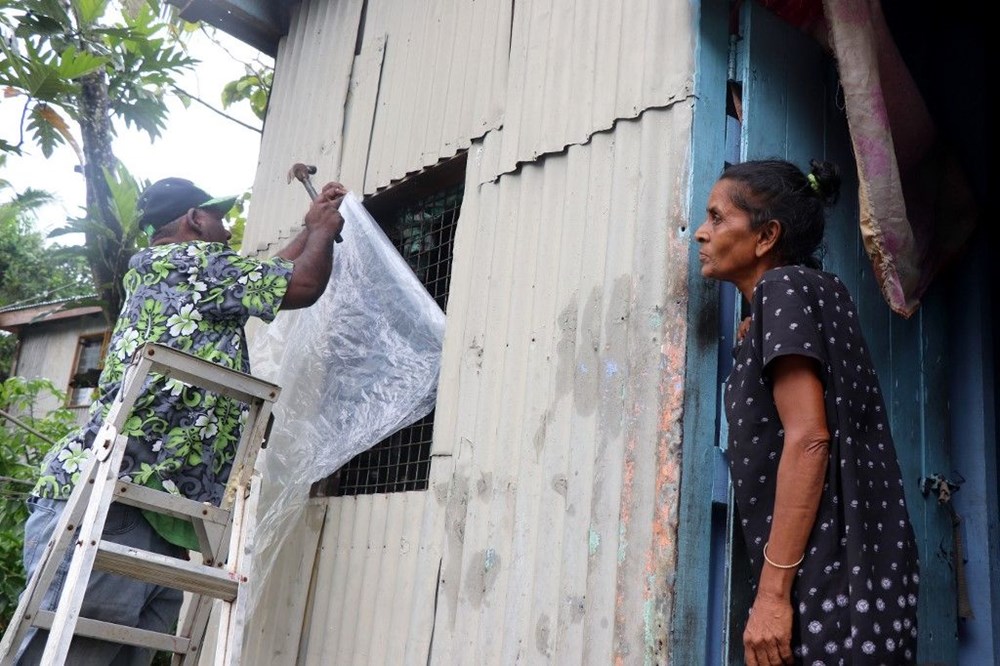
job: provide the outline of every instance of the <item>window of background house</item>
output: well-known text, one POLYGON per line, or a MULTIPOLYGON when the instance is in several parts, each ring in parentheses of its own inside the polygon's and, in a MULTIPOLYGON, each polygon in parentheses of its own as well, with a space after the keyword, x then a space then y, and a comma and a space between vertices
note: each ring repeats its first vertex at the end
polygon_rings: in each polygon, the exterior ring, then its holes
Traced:
MULTIPOLYGON (((446 311, 450 283, 453 242, 464 190, 465 153, 437 167, 417 175, 366 200, 365 206, 442 309, 446 311)), ((314 495, 339 496, 424 490, 428 488, 434 411, 425 417, 395 433, 348 462, 330 477, 316 484, 313 489, 314 495)))
POLYGON ((68 407, 82 407, 91 405, 94 390, 97 386, 101 368, 102 356, 105 334, 84 335, 78 338, 73 374, 71 376, 67 393, 68 407))

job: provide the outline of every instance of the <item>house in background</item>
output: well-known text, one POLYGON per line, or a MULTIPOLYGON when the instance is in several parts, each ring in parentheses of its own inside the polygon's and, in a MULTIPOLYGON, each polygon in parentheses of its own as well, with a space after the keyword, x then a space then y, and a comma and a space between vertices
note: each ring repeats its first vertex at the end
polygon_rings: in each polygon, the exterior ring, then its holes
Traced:
MULTIPOLYGON (((10 374, 32 379, 45 377, 68 395, 64 405, 75 411, 80 422, 84 421, 92 399, 92 392, 97 382, 109 329, 100 306, 73 306, 71 301, 53 301, 34 305, 0 308, 0 329, 17 336, 17 346, 10 374)), ((39 415, 60 406, 52 397, 47 395, 35 407, 39 415)))
MULTIPOLYGON (((296 232, 303 193, 285 181, 289 166, 300 161, 318 166, 317 180, 339 180, 358 193, 448 314, 436 410, 431 416, 359 457, 320 490, 286 546, 248 635, 247 664, 735 664, 748 595, 720 443, 726 441, 717 390, 729 367, 731 336, 740 311, 736 293, 701 279, 691 246, 710 188, 725 163, 777 155, 805 165, 811 157, 837 161, 847 176, 842 204, 829 225, 828 263, 853 291, 884 389, 922 555, 919 662, 974 665, 1000 661, 1000 547, 997 492, 996 343, 998 266, 983 230, 933 283, 912 318, 892 314, 881 294, 858 228, 857 176, 836 66, 819 45, 772 11, 775 1, 393 0, 184 0, 184 16, 210 22, 277 57, 244 249, 268 256, 296 232), (960 485, 950 505, 963 518, 957 540, 949 511, 925 483, 939 475, 960 485)), ((895 37, 946 139, 954 146, 982 210, 987 191, 984 17, 974 3, 883 2, 895 37)))

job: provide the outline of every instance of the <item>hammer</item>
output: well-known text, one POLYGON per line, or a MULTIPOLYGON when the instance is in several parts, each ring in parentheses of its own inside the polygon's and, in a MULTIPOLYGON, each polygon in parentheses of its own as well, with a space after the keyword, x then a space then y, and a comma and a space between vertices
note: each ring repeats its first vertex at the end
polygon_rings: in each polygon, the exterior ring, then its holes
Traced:
MULTIPOLYGON (((294 163, 290 169, 287 176, 287 182, 290 183, 293 178, 299 180, 303 185, 311 200, 315 201, 318 197, 318 194, 310 179, 310 175, 316 173, 317 169, 315 166, 302 163, 294 163)), ((342 242, 342 236, 339 233, 335 238, 335 242, 342 242)))

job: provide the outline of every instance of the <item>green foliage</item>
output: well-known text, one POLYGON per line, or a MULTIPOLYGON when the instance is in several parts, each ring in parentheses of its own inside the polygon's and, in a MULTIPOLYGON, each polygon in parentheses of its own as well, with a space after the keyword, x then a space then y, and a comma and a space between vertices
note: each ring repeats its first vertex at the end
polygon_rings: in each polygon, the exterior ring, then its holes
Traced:
MULTIPOLYGON (((61 260, 93 266, 97 263, 105 263, 110 266, 123 265, 139 249, 148 246, 148 237, 139 227, 137 202, 141 191, 150 183, 136 180, 122 164, 113 172, 105 170, 104 175, 110 194, 109 210, 118 223, 121 233, 116 233, 96 220, 94 216, 70 218, 65 226, 55 229, 48 234, 51 239, 69 234, 86 234, 104 240, 102 252, 93 244, 62 246, 53 251, 53 256, 61 260)), ((116 283, 97 285, 100 290, 117 287, 116 283)), ((78 304, 89 304, 91 301, 78 301, 78 304)), ((93 304, 102 304, 99 300, 94 300, 93 304)))
POLYGON ((263 68, 255 69, 248 66, 248 72, 242 77, 225 85, 222 94, 223 109, 242 101, 247 101, 255 115, 261 120, 265 118, 270 91, 273 80, 273 70, 269 68, 263 68))
POLYGON ((57 146, 64 142, 64 136, 58 129, 59 125, 65 125, 60 116, 58 125, 52 123, 48 120, 54 113, 47 104, 39 104, 30 110, 28 117, 28 128, 45 156, 50 157, 57 146))
POLYGON ((27 304, 93 294, 93 287, 86 262, 62 253, 59 247, 47 248, 41 235, 22 219, 4 219, 4 209, 13 204, 0 204, 0 307, 27 304))
POLYGON ((110 77, 108 91, 112 111, 125 120, 126 124, 144 131, 152 138, 158 137, 165 124, 166 116, 166 107, 164 103, 164 92, 170 89, 177 73, 196 63, 172 44, 163 23, 147 4, 132 17, 131 31, 102 32, 106 36, 113 34, 120 38, 121 49, 114 56, 115 69, 124 75, 110 77))
POLYGON ((229 244, 235 251, 239 252, 243 241, 246 222, 247 210, 251 195, 249 191, 239 196, 236 201, 233 208, 228 214, 226 223, 231 235, 229 244))
MULTIPOLYGON (((91 294, 93 290, 88 268, 85 262, 63 256, 59 247, 46 247, 42 235, 34 230, 35 214, 40 207, 52 199, 48 193, 30 189, 20 193, 13 193, 6 182, 0 180, 0 193, 6 194, 7 200, 0 203, 0 307, 91 294)), ((0 156, 0 168, 4 165, 4 156, 0 156)))
POLYGON ((158 137, 164 126, 167 112, 164 96, 178 73, 196 64, 174 41, 170 41, 169 15, 154 10, 151 4, 143 4, 135 12, 117 13, 117 5, 105 0, 70 0, 64 3, 53 0, 0 0, 0 27, 15 36, 12 40, 2 40, 0 47, 0 86, 6 89, 7 96, 16 95, 24 97, 26 123, 20 128, 21 136, 19 143, 0 142, 0 150, 20 153, 25 131, 48 157, 57 146, 73 142, 68 121, 87 122, 88 101, 82 98, 80 81, 86 76, 100 76, 107 84, 107 102, 112 113, 153 138, 158 137))
POLYGON ((75 419, 72 411, 61 407, 45 414, 38 414, 36 406, 41 397, 52 396, 62 405, 66 397, 49 380, 12 377, 0 383, 0 411, 12 415, 32 431, 22 427, 0 414, 0 632, 4 631, 16 607, 19 595, 25 584, 22 562, 23 526, 27 516, 25 500, 32 487, 45 451, 75 427, 75 419))
MULTIPOLYGON (((74 46, 66 46, 61 52, 50 49, 43 49, 34 41, 24 41, 24 57, 20 57, 5 43, 2 50, 10 70, 2 78, 3 83, 12 87, 16 84, 25 94, 38 99, 52 101, 75 90, 72 80, 98 69, 105 63, 104 59, 85 53, 79 53, 74 46)), ((25 30, 19 30, 14 34, 23 34, 25 30)))
POLYGON ((0 380, 6 379, 9 375, 17 344, 17 340, 15 335, 6 331, 0 331, 0 380))

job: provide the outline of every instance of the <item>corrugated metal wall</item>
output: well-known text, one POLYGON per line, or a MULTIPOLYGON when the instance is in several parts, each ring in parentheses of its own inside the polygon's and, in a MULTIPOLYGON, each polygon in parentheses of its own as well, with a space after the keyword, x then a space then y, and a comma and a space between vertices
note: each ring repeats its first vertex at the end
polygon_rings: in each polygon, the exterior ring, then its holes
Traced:
MULTIPOLYGON (((560 663, 641 663, 643 657, 663 661, 673 575, 681 388, 683 380, 688 235, 686 201, 690 108, 681 104, 673 109, 652 110, 561 154, 549 156, 468 193, 456 239, 453 285, 435 434, 435 452, 450 455, 454 472, 443 460, 435 460, 435 482, 449 491, 433 661, 444 664, 507 664, 552 659, 560 663)), ((468 182, 483 178, 474 171, 482 151, 473 149, 468 182)))
POLYGON ((280 49, 246 243, 263 251, 290 235, 305 209, 305 195, 284 176, 293 161, 317 164, 319 183, 336 174, 349 188, 368 193, 468 148, 465 199, 458 226, 429 492, 328 499, 322 521, 315 509, 285 554, 287 577, 270 584, 265 619, 251 628, 252 663, 440 664, 664 662, 672 596, 686 315, 693 21, 691 4, 648 0, 620 3, 404 0, 321 0, 301 4, 280 49))
MULTIPOLYGON (((303 216, 308 207, 308 197, 300 184, 287 178, 293 163, 303 162, 317 167, 316 186, 337 176, 344 142, 344 116, 357 35, 363 0, 319 0, 300 4, 294 13, 290 33, 282 42, 275 64, 274 81, 261 143, 258 169, 253 188, 252 202, 244 238, 244 247, 266 252, 275 245, 281 245, 300 228, 303 216)), ((343 178, 354 191, 361 190, 354 180, 343 178)))

